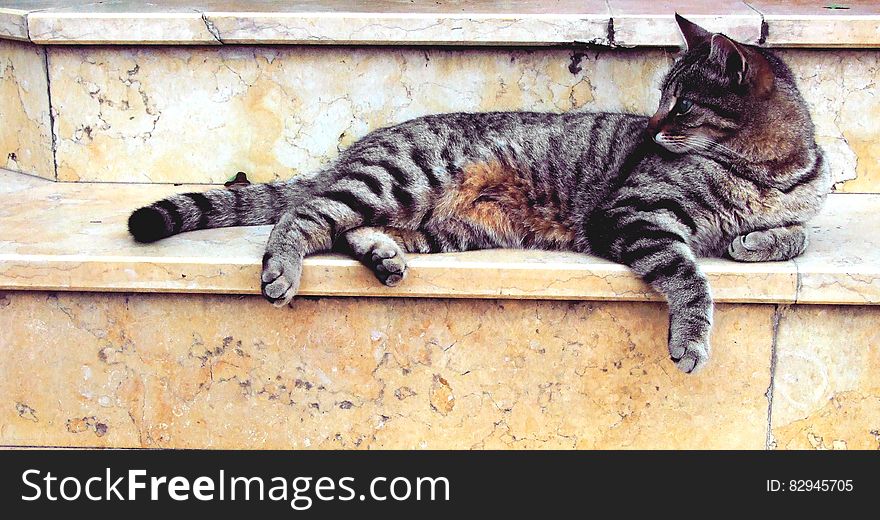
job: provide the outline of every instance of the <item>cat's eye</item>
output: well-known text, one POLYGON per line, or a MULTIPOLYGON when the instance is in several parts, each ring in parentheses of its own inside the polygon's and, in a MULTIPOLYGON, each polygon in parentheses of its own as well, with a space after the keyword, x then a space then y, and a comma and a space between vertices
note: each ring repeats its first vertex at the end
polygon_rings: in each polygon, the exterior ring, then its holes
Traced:
POLYGON ((684 115, 690 112, 693 107, 693 103, 689 100, 685 99, 680 99, 676 104, 673 112, 677 115, 684 115))

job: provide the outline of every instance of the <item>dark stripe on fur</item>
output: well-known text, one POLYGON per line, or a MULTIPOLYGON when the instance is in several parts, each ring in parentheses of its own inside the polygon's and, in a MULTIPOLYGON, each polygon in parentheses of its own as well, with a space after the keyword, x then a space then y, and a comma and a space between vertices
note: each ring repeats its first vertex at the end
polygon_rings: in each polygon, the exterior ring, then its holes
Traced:
POLYGON ((443 251, 443 247, 438 238, 434 233, 426 230, 422 230, 422 233, 425 239, 429 249, 429 252, 434 253, 441 252, 443 251))
POLYGON ((199 210, 199 220, 197 224, 197 229, 206 229, 208 226, 210 215, 214 208, 214 204, 203 193, 185 193, 183 196, 190 198, 195 204, 199 210))
POLYGON ((665 262, 653 266, 643 277, 644 281, 650 284, 660 279, 664 279, 669 278, 687 268, 687 264, 682 257, 676 255, 665 262))
POLYGON ((790 185, 781 189, 783 193, 787 194, 800 186, 813 182, 819 177, 822 171, 823 161, 823 157, 821 154, 817 154, 816 159, 812 167, 802 175, 794 179, 790 185))
POLYGON ((621 262, 628 266, 631 265, 637 261, 669 249, 673 242, 667 241, 633 248, 626 248, 620 256, 621 262))
POLYGON ((630 207, 640 212, 647 212, 649 213, 661 210, 665 210, 671 213, 683 224, 688 227, 692 234, 696 234, 697 230, 696 222, 679 202, 670 198, 663 198, 650 201, 637 196, 630 196, 615 203, 615 207, 630 207))
POLYGON ((295 216, 297 220, 302 220, 313 223, 316 227, 321 227, 325 224, 320 221, 316 217, 304 212, 296 212, 295 216))
POLYGON ((392 194, 400 206, 400 210, 406 213, 411 212, 414 202, 414 198, 412 194, 399 185, 395 184, 392 188, 392 194))
POLYGON ((366 185, 367 188, 374 194, 379 197, 381 197, 383 191, 383 187, 381 182, 369 173, 361 171, 355 171, 348 174, 348 178, 358 181, 366 185))
POLYGON ((315 213, 319 217, 324 220, 329 229, 330 238, 334 239, 338 236, 337 227, 338 229, 338 224, 336 220, 332 217, 324 212, 319 211, 315 213))
POLYGON ((337 202, 343 204, 362 217, 363 221, 374 223, 376 211, 369 203, 363 200, 353 193, 346 190, 331 190, 322 194, 323 197, 337 202))
POLYGON ((640 239, 661 239, 685 242, 685 238, 679 234, 669 230, 661 228, 654 223, 642 219, 638 219, 622 226, 617 229, 617 235, 625 244, 640 239))
POLYGON ((156 202, 154 205, 164 211, 169 220, 167 230, 169 234, 179 233, 182 230, 183 220, 181 215, 175 203, 167 199, 156 202))
POLYGON ((435 190, 440 187, 442 183, 433 170, 432 162, 426 153, 419 148, 415 147, 410 150, 410 158, 413 163, 422 173, 425 177, 431 189, 435 190))

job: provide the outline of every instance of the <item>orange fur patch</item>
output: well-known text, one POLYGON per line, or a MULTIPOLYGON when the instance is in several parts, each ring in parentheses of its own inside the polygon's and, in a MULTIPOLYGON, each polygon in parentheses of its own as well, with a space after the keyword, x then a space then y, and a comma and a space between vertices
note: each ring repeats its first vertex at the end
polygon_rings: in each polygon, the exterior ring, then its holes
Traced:
POLYGON ((464 167, 462 183, 441 201, 435 213, 441 216, 464 219, 486 231, 497 239, 499 245, 514 247, 519 246, 559 249, 568 247, 574 239, 574 232, 562 220, 560 208, 552 204, 539 206, 535 203, 538 193, 527 177, 513 168, 498 161, 483 163, 475 163, 464 167))

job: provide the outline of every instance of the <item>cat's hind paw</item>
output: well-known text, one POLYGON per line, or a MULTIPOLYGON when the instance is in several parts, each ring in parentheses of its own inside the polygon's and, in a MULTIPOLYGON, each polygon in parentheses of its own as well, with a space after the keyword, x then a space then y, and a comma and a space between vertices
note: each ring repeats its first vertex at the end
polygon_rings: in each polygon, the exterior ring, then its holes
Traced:
POLYGON ((364 261, 372 270, 377 278, 384 284, 391 287, 399 285, 406 276, 407 268, 406 260, 402 251, 396 243, 392 242, 388 243, 379 243, 368 252, 364 261))
POLYGON ((264 297, 277 308, 287 305, 295 295, 299 287, 302 268, 302 256, 288 257, 267 252, 263 257, 261 280, 261 291, 264 297))

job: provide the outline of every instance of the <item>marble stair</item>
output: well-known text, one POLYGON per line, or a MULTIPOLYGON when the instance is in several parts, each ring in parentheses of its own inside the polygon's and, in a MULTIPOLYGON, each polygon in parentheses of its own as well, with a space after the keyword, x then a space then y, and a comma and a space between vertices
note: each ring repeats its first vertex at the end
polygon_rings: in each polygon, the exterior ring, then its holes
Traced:
POLYGON ((880 10, 871 2, 850 2, 835 11, 807 2, 723 1, 713 3, 623 0, 440 2, 313 0, 279 8, 280 3, 225 0, 137 3, 128 1, 0 0, 0 312, 0 446, 231 448, 877 448, 880 444, 880 301, 880 10), (407 281, 396 289, 385 288, 354 260, 330 255, 308 258, 300 296, 291 308, 275 309, 258 297, 259 262, 269 227, 199 231, 145 246, 131 242, 123 225, 130 209, 177 191, 209 189, 243 170, 256 182, 309 172, 371 129, 428 113, 461 110, 622 110, 648 113, 657 102, 657 83, 676 52, 675 9, 714 30, 779 50, 797 77, 834 170, 837 191, 814 223, 809 252, 790 262, 745 265, 721 260, 703 261, 718 303, 711 364, 696 376, 681 375, 667 359, 665 309, 658 297, 622 266, 575 254, 509 251, 413 256, 407 281))

